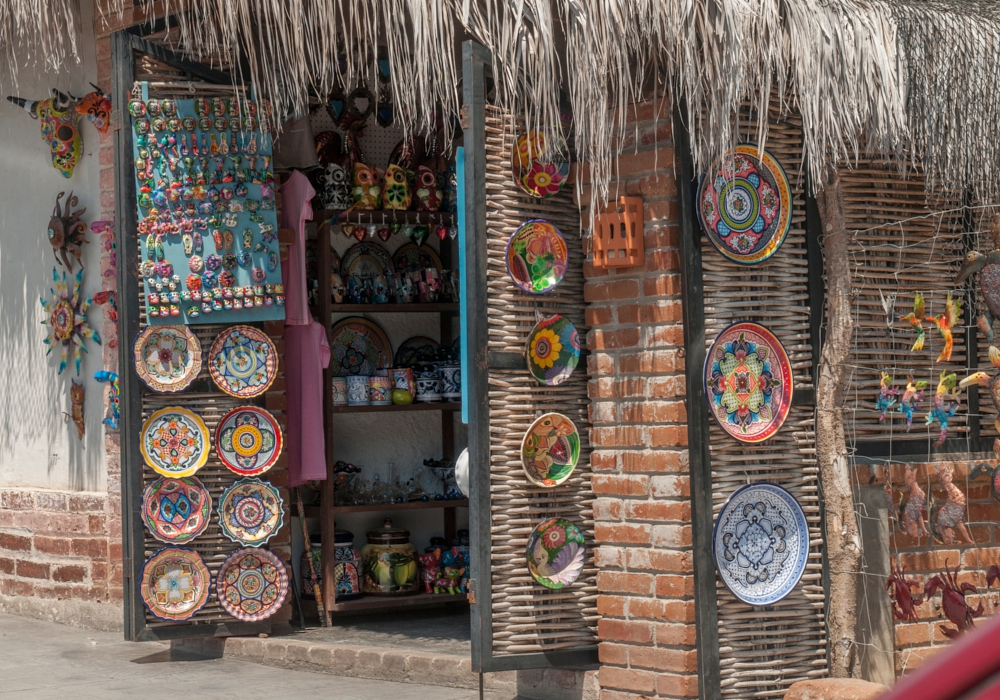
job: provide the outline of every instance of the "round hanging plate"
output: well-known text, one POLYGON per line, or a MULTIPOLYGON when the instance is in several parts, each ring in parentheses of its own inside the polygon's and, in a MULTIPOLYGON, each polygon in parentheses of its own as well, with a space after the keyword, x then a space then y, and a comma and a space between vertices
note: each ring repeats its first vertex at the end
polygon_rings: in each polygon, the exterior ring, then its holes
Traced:
POLYGON ((270 386, 277 375, 278 361, 274 344, 268 336, 262 331, 250 326, 234 326, 222 332, 213 343, 209 352, 209 370, 214 383, 224 392, 237 398, 252 398, 263 394, 270 386))
POLYGON ((586 553, 583 534, 576 525, 565 519, 552 518, 538 525, 529 536, 526 549, 526 555, 529 571, 534 579, 542 585, 552 589, 560 589, 571 584, 577 580, 583 568, 586 553))
POLYGON ((558 413, 547 413, 536 419, 525 433, 521 446, 521 458, 523 468, 530 482, 536 486, 545 487, 555 487, 566 481, 574 470, 580 456, 580 438, 575 424, 567 417, 558 413))
POLYGON ((340 376, 357 375, 374 376, 376 370, 388 368, 391 364, 392 356, 391 346, 387 337, 380 327, 372 321, 359 317, 351 317, 340 320, 333 328, 331 335, 331 362, 335 375, 340 376))
POLYGON ((528 369, 539 382, 551 386, 560 385, 570 377, 579 361, 580 355, 580 347, 578 331, 572 322, 560 315, 553 315, 537 323, 529 334, 526 346, 526 356, 528 369))
POLYGON ((393 265, 397 273, 416 272, 421 272, 426 269, 436 269, 440 275, 443 271, 443 266, 439 256, 433 249, 426 245, 419 246, 411 242, 399 247, 392 256, 393 265))
POLYGON ((282 451, 283 437, 280 426, 276 420, 267 410, 254 406, 240 406, 229 411, 218 423, 216 429, 215 448, 220 460, 228 469, 242 476, 255 476, 267 471, 276 463, 282 451))
POLYGON ((386 250, 378 244, 373 242, 359 242, 346 251, 341 262, 340 273, 345 284, 352 275, 364 280, 371 279, 381 275, 387 278, 394 270, 392 260, 386 250))
POLYGON ((706 394, 712 414, 726 433, 743 442, 754 443, 764 441, 776 433, 786 418, 792 401, 793 383, 790 361, 782 345, 770 331, 757 323, 741 322, 730 326, 720 333, 707 353, 704 373, 706 394))
POLYGON ((234 542, 253 547, 258 547, 264 544, 279 530, 283 523, 283 502, 276 487, 257 478, 248 477, 236 481, 223 492, 218 505, 219 521, 223 534, 234 542))
POLYGON ((721 580, 739 600, 754 606, 772 605, 788 595, 795 587, 805 570, 809 546, 808 528, 804 514, 796 499, 785 489, 773 483, 761 482, 742 486, 730 496, 717 516, 713 531, 713 553, 721 580))
POLYGON ((210 448, 210 437, 208 429, 203 420, 198 415, 183 407, 166 407, 153 413, 144 423, 142 429, 140 448, 146 463, 160 475, 177 478, 192 476, 207 462, 210 448))
POLYGON ((569 252, 564 238, 559 230, 553 224, 540 219, 526 222, 520 226, 510 238, 506 247, 506 265, 509 276, 520 289, 530 293, 541 294, 552 290, 562 281, 568 268, 569 252))
POLYGON ((397 349, 395 355, 395 366, 405 368, 423 362, 433 362, 436 352, 440 346, 438 342, 430 338, 422 336, 416 336, 403 341, 397 349))
POLYGON ((270 551, 256 548, 247 548, 234 551, 222 564, 216 578, 217 597, 224 610, 237 619, 249 622, 264 620, 275 614, 284 602, 288 592, 289 581, 287 571, 282 561, 270 551))
POLYGON ((200 341, 185 325, 176 326, 148 326, 142 330, 136 339, 133 348, 136 373, 150 389, 159 392, 178 392, 187 388, 198 375, 202 367, 200 341))
POLYGON ((702 227, 709 239, 722 255, 738 263, 750 265, 762 262, 771 256, 780 248, 790 228, 792 211, 792 196, 789 184, 782 167, 774 157, 754 146, 742 145, 713 161, 700 184, 698 194, 698 214, 702 227))
POLYGON ((519 136, 512 155, 512 172, 514 181, 521 190, 534 197, 545 198, 553 196, 559 192, 567 182, 570 169, 567 146, 564 139, 553 129, 546 128, 541 130, 532 130, 519 136))
POLYGON ((333 277, 335 275, 339 275, 341 270, 342 260, 331 245, 330 252, 330 264, 331 288, 334 284, 333 277))
POLYGON ((209 492, 200 480, 195 477, 171 478, 161 477, 148 485, 144 491, 142 505, 142 519, 151 535, 159 541, 173 545, 187 543, 203 533, 209 525, 212 509, 212 499, 209 492))
POLYGON ((146 607, 153 616, 166 621, 183 621, 189 619, 207 603, 211 586, 211 575, 201 556, 191 548, 169 547, 160 550, 146 561, 142 570, 140 582, 140 595, 146 607))

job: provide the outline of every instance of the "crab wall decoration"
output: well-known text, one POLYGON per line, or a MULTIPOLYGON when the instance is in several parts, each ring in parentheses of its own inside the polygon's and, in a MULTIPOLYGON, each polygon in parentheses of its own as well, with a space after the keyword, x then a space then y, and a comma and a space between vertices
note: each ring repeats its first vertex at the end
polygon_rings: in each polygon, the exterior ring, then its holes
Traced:
POLYGON ((60 192, 57 196, 57 201, 48 225, 47 235, 57 261, 64 265, 69 271, 73 272, 73 264, 69 257, 71 254, 82 268, 82 245, 90 242, 85 239, 88 224, 80 219, 85 212, 86 208, 71 210, 78 204, 78 199, 71 190, 62 210, 60 210, 60 204, 65 192, 60 192))
POLYGON ((957 578, 958 566, 953 573, 948 566, 947 558, 945 564, 945 575, 936 575, 926 582, 924 588, 924 599, 930 599, 939 589, 942 593, 941 602, 942 610, 949 621, 955 625, 957 629, 949 628, 943 624, 939 626, 943 634, 951 639, 956 639, 967 630, 975 628, 974 619, 983 616, 984 608, 981 601, 977 609, 971 608, 967 603, 965 597, 967 593, 977 593, 976 587, 966 582, 959 584, 957 578))
POLYGON ((76 100, 58 90, 52 89, 53 97, 38 101, 33 101, 9 95, 7 100, 27 111, 32 118, 41 121, 40 128, 42 139, 50 146, 52 165, 67 178, 71 177, 82 153, 82 139, 79 129, 80 114, 75 110, 76 100))
POLYGON ((977 325, 989 341, 993 341, 994 334, 992 327, 994 319, 1000 318, 1000 214, 995 214, 991 220, 990 237, 993 250, 987 254, 977 251, 970 251, 967 255, 954 283, 960 284, 976 273, 980 273, 980 288, 987 310, 979 319, 977 325))
POLYGON ((92 299, 81 300, 81 293, 83 269, 79 270, 73 279, 72 291, 67 282, 66 273, 63 272, 61 282, 58 273, 54 267, 53 274, 56 289, 50 290, 52 300, 41 299, 42 308, 48 316, 41 322, 48 327, 48 335, 44 342, 48 346, 47 356, 57 344, 62 346, 58 372, 61 373, 66 368, 70 351, 74 358, 77 376, 80 374, 82 356, 81 351, 86 351, 84 340, 89 339, 98 344, 101 344, 100 336, 87 324, 86 315, 92 299))
POLYGON ((905 567, 899 566, 897 557, 892 563, 891 573, 887 580, 886 587, 892 602, 892 610, 894 618, 901 621, 918 621, 914 608, 923 602, 923 597, 920 593, 920 582, 905 577, 905 567), (916 588, 918 593, 914 596, 910 588, 916 588))

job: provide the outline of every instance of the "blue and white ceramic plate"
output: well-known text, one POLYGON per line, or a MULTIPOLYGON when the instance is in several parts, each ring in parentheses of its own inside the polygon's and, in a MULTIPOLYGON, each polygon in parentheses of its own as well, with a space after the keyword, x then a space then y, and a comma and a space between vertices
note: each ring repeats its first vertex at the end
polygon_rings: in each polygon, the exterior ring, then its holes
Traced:
POLYGON ((731 495, 716 518, 713 533, 713 552, 720 578, 733 595, 745 603, 756 606, 772 605, 788 595, 798 583, 806 567, 809 545, 807 524, 803 511, 795 499, 787 490, 773 483, 760 482, 741 487, 731 495))

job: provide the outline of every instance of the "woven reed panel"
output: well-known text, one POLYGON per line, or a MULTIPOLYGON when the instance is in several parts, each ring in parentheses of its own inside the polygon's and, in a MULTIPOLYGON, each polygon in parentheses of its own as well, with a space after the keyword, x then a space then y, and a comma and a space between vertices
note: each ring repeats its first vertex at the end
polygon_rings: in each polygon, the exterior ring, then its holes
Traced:
MULTIPOLYGON (((767 481, 779 484, 793 494, 803 509, 808 522, 810 547, 806 571, 796 588, 776 606, 752 607, 738 600, 717 579, 717 594, 722 696, 728 698, 783 697, 788 687, 796 681, 826 676, 825 598, 822 582, 822 538, 813 408, 805 405, 793 406, 778 434, 759 445, 746 445, 725 434, 713 419, 710 426, 713 505, 715 517, 731 493, 748 482, 767 481)), ((723 329, 735 322, 749 320, 761 323, 775 334, 791 358, 795 391, 812 388, 812 356, 805 221, 804 174, 797 170, 802 157, 800 120, 793 116, 782 122, 771 119, 765 148, 783 165, 793 192, 793 215, 789 234, 778 252, 764 263, 748 267, 726 260, 705 237, 702 244, 706 341, 709 346, 723 329)), ((757 130, 752 120, 745 114, 741 116, 742 139, 752 143, 757 130)))
MULTIPOLYGON (((852 310, 855 329, 851 349, 846 399, 845 430, 848 444, 858 440, 936 440, 940 429, 937 423, 929 429, 924 422, 943 368, 965 377, 966 355, 964 328, 954 330, 954 347, 950 362, 936 362, 944 342, 932 320, 924 323, 926 339, 923 351, 910 352, 917 333, 908 322, 898 320, 912 311, 915 292, 924 294, 927 318, 943 313, 948 292, 964 301, 964 288, 952 285, 965 252, 960 201, 945 197, 928 202, 923 175, 917 170, 903 179, 895 168, 873 158, 840 170, 847 228, 853 232, 851 248, 852 310), (889 372, 902 393, 908 376, 930 383, 920 410, 915 412, 911 432, 907 435, 904 415, 898 412, 898 403, 880 424, 876 405, 881 370, 889 372), (882 301, 895 295, 891 328, 882 301)), ((949 438, 968 434, 966 395, 963 391, 958 412, 949 422, 949 438)), ((974 317, 964 308, 961 325, 974 324, 974 317)))
MULTIPOLYGON (((988 253, 993 249, 990 230, 993 216, 1000 213, 1000 206, 977 206, 971 210, 971 233, 966 236, 967 249, 988 253)), ((982 437, 991 439, 1000 435, 994 426, 998 416, 998 410, 991 400, 989 390, 981 387, 979 394, 980 433, 982 437)), ((990 342, 977 328, 977 368, 994 376, 1000 371, 992 365, 988 355, 990 344, 1000 347, 1000 323, 994 322, 994 339, 990 342)), ((986 306, 981 297, 979 275, 975 274, 968 282, 975 304, 963 321, 975 327, 978 316, 986 311, 986 306)))
MULTIPOLYGON (((596 569, 593 561, 594 533, 586 369, 582 361, 569 380, 557 387, 540 386, 525 368, 514 371, 489 370, 491 535, 490 548, 492 599, 493 653, 500 655, 594 646, 597 642, 596 569), (570 479, 557 488, 536 488, 528 482, 520 462, 520 446, 524 434, 536 417, 547 412, 560 412, 573 420, 581 436, 581 458, 570 479), (586 539, 588 558, 577 582, 560 590, 550 590, 533 581, 526 564, 526 543, 534 527, 549 517, 564 517, 579 526, 586 539)), ((568 189, 551 199, 539 200, 520 192, 511 175, 511 151, 516 137, 510 115, 487 106, 486 150, 488 334, 488 350, 523 354, 528 335, 537 321, 536 315, 563 314, 577 326, 582 343, 585 339, 582 262, 585 258, 580 238, 578 210, 568 189), (563 232, 570 251, 570 267, 563 282, 554 290, 541 296, 524 293, 513 284, 505 268, 505 250, 508 239, 524 221, 544 217, 563 232)))

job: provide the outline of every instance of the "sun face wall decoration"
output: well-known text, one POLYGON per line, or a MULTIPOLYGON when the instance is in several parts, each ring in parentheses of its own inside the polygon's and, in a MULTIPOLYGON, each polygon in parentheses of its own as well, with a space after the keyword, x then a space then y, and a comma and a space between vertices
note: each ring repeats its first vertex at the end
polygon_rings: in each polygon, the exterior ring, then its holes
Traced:
POLYGON ((66 368, 70 352, 73 356, 77 375, 80 374, 82 354, 86 349, 84 342, 87 338, 101 345, 100 336, 87 324, 86 315, 92 302, 92 298, 82 299, 81 293, 83 270, 79 269, 74 278, 71 291, 64 271, 61 282, 57 270, 53 268, 53 279, 56 288, 49 291, 52 297, 49 301, 41 299, 41 304, 47 316, 42 323, 48 327, 48 336, 44 342, 48 346, 47 356, 57 345, 61 346, 60 364, 58 370, 60 374, 66 368))

